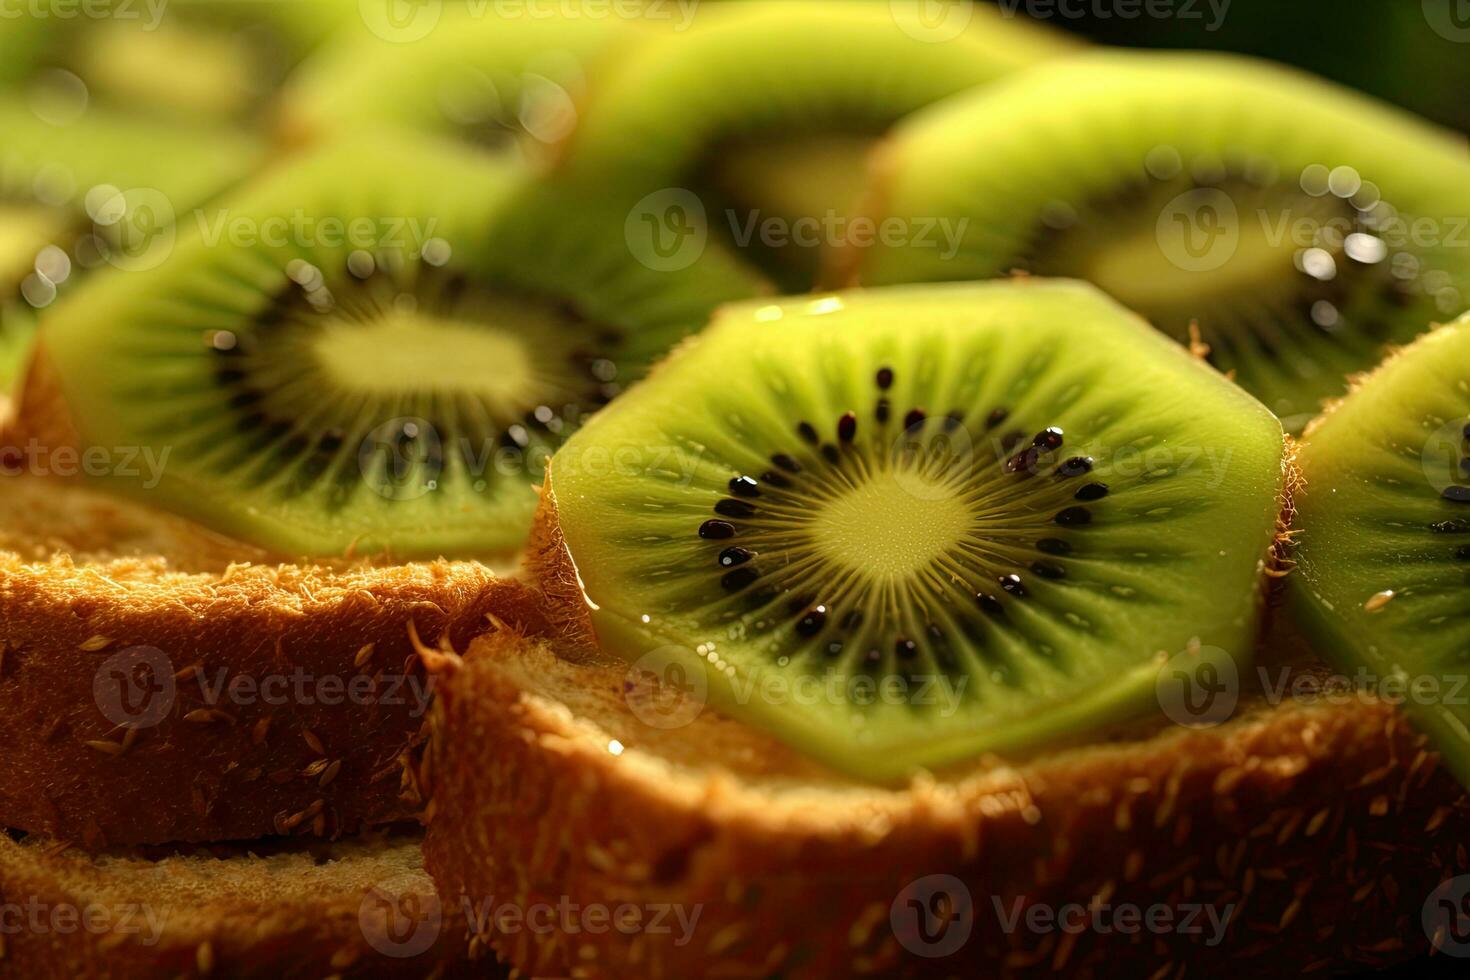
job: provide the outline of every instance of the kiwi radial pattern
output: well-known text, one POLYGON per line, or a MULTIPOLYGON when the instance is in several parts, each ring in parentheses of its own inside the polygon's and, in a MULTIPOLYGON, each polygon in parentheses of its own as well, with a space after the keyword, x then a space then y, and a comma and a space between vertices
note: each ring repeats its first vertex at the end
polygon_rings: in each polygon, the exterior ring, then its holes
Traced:
POLYGON ((1296 571, 1289 579, 1291 607, 1328 658, 1356 684, 1375 688, 1398 701, 1432 737, 1461 781, 1470 784, 1470 710, 1463 695, 1470 675, 1470 606, 1465 588, 1470 567, 1470 389, 1464 367, 1470 357, 1470 317, 1426 334, 1359 383, 1354 391, 1308 428, 1299 456, 1305 488, 1296 494, 1296 571))
POLYGON ((627 205, 660 212, 692 194, 712 216, 710 222, 790 285, 810 288, 826 240, 848 236, 846 221, 865 178, 867 150, 900 118, 933 102, 1079 47, 1065 35, 1008 18, 986 5, 952 5, 953 17, 938 29, 919 20, 907 5, 848 0, 755 0, 700 6, 691 26, 656 39, 596 78, 586 105, 562 147, 558 173, 569 180, 604 184, 606 194, 627 194, 627 205))
POLYGON ((1208 646, 1241 660, 1249 656, 1264 559, 1274 538, 1282 481, 1283 430, 1260 404, 1085 283, 1036 281, 879 290, 728 309, 640 386, 591 421, 551 460, 543 515, 556 523, 568 569, 547 561, 549 573, 580 583, 597 641, 644 669, 676 672, 712 703, 847 771, 891 779, 991 751, 1022 751, 1149 708, 1162 658, 1208 646))
POLYGON ((142 118, 98 108, 57 103, 34 95, 0 97, 0 276, 0 395, 12 388, 29 355, 39 312, 50 307, 94 270, 146 264, 153 249, 172 235, 177 216, 239 182, 262 157, 263 147, 250 137, 217 126, 142 118))
POLYGON ((847 278, 867 285, 988 278, 1019 271, 1088 279, 1180 341, 1195 323, 1212 360, 1296 430, 1345 388, 1344 377, 1377 364, 1386 345, 1410 340, 1434 321, 1458 315, 1470 301, 1470 252, 1462 240, 1470 212, 1470 147, 1465 140, 1353 93, 1287 69, 1226 55, 1097 53, 1049 64, 916 115, 879 153, 864 212, 918 228, 940 219, 962 227, 957 248, 943 250, 916 238, 851 251, 843 262, 847 278))
POLYGON ((286 556, 503 557, 515 553, 529 528, 544 459, 577 425, 725 301, 759 293, 761 282, 716 248, 676 272, 656 271, 636 261, 620 236, 624 217, 537 187, 521 173, 454 144, 396 139, 348 141, 301 159, 202 212, 166 259, 150 270, 99 277, 54 312, 38 359, 52 371, 82 446, 145 446, 166 463, 156 480, 108 472, 108 484, 286 556))

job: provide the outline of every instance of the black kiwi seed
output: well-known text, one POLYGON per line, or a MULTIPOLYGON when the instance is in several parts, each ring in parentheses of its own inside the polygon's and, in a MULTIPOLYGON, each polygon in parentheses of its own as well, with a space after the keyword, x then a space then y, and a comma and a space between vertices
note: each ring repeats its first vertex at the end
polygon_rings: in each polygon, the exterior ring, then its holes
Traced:
POLYGON ((1470 458, 1467 458, 1460 460, 1458 468, 1462 477, 1470 477, 1470 458))
POLYGON ((732 494, 742 497, 756 497, 760 495, 759 483, 755 479, 748 476, 740 476, 729 480, 729 489, 732 494))
POLYGON ((857 609, 851 609, 844 617, 841 623, 842 628, 849 631, 854 630, 862 624, 863 620, 863 614, 861 610, 857 609))
POLYGON ((1043 578, 1053 580, 1058 580, 1064 578, 1066 574, 1065 567, 1058 563, 1045 561, 1037 561, 1030 566, 1032 571, 1043 578))
POLYGON ((727 573, 721 578, 721 583, 724 588, 731 591, 737 591, 748 586, 759 578, 759 573, 754 567, 742 566, 727 573))
POLYGON ((927 419, 926 411, 916 408, 909 411, 906 415, 904 421, 905 430, 921 426, 927 419))
POLYGON ((701 525, 698 533, 701 538, 709 540, 720 540, 732 538, 736 532, 735 526, 725 521, 715 520, 708 520, 701 525))
POLYGON ((1004 613, 1004 608, 1000 601, 994 596, 986 593, 977 593, 975 598, 978 606, 984 612, 990 615, 1000 615, 1004 613))
POLYGON ((720 566, 728 568, 744 564, 753 558, 754 554, 745 548, 737 547, 730 547, 721 552, 718 559, 720 566))
POLYGON ((773 471, 768 471, 763 473, 760 479, 764 483, 774 487, 785 489, 793 486, 792 481, 780 473, 773 471))
POLYGON ((1000 576, 998 580, 1003 590, 1009 594, 1020 597, 1027 594, 1021 579, 1018 575, 1012 573, 1006 575, 1000 576))
POLYGON ((756 513, 756 506, 746 501, 729 498, 720 500, 714 507, 715 512, 724 516, 739 518, 749 517, 756 513))
POLYGON ((1090 483, 1080 488, 1075 494, 1074 498, 1081 501, 1093 501, 1101 499, 1109 494, 1109 488, 1106 484, 1098 483, 1090 483))
POLYGON ((1058 466, 1055 472, 1057 476, 1065 478, 1072 478, 1084 475, 1092 471, 1094 461, 1089 457, 1079 456, 1070 458, 1058 466))
POLYGON ((946 432, 952 432, 958 429, 963 423, 964 413, 959 410, 953 410, 945 416, 944 427, 946 432))
POLYGON ((838 450, 836 446, 830 444, 826 444, 821 447, 822 455, 828 462, 835 465, 839 463, 841 458, 838 450))
POLYGON ((883 659, 881 651, 877 649, 871 649, 864 655, 864 662, 866 666, 875 667, 881 665, 883 659))
POLYGON ((1010 473, 1022 473, 1026 475, 1034 475, 1036 467, 1039 462, 1041 452, 1037 447, 1033 446, 1011 457, 1006 461, 1005 470, 1010 473))
POLYGON ((1090 524, 1092 520, 1091 512, 1085 508, 1076 506, 1066 508, 1055 515, 1054 521, 1059 525, 1066 526, 1085 526, 1090 524))
POLYGON ((1025 438, 1023 433, 1018 430, 1014 430, 1005 434, 1001 439, 1001 447, 1006 452, 1010 452, 1022 443, 1025 438))
POLYGON ((1033 439, 1033 445, 1048 450, 1055 450, 1063 444, 1064 438, 1063 432, 1060 428, 1053 426, 1040 431, 1033 439))
POLYGON ((796 474, 802 472, 802 467, 793 459, 789 455, 777 453, 771 457, 771 462, 777 467, 789 473, 796 474))
POLYGON ((838 656, 843 652, 844 646, 840 640, 835 640, 828 643, 825 649, 828 656, 834 658, 838 656))
POLYGON ((1009 415, 1008 410, 1001 408, 996 408, 989 413, 986 420, 986 426, 987 430, 996 428, 1006 420, 1009 415))
POLYGON ((840 418, 837 427, 838 438, 843 442, 848 443, 853 442, 857 429, 857 418, 854 412, 849 411, 840 418))
POLYGON ((894 380, 894 373, 891 368, 885 367, 878 370, 876 377, 876 383, 880 390, 887 390, 891 388, 894 380))
POLYGON ((891 405, 888 399, 882 397, 877 403, 875 410, 875 418, 880 423, 888 423, 891 413, 891 405))
POLYGON ((795 628, 800 635, 807 637, 813 636, 820 632, 826 622, 827 611, 825 606, 815 606, 807 611, 797 622, 795 628))
POLYGON ((900 637, 896 640, 895 647, 895 653, 897 657, 903 660, 908 660, 912 659, 917 655, 918 647, 916 643, 912 640, 900 637))
POLYGON ((815 428, 809 422, 801 421, 797 428, 797 432, 802 439, 810 444, 815 445, 819 442, 819 436, 815 428))
POLYGON ((1447 487, 1443 490, 1441 495, 1445 500, 1456 503, 1463 503, 1470 502, 1470 487, 1456 485, 1447 487))
POLYGON ((1054 556, 1065 556, 1072 553, 1072 546, 1064 540, 1056 538, 1045 538, 1036 542, 1037 549, 1042 553, 1054 556))

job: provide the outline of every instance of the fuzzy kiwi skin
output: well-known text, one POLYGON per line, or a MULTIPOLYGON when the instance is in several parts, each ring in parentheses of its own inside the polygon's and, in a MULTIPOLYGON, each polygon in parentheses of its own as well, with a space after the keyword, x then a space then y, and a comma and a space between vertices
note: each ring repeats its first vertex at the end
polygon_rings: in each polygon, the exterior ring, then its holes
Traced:
POLYGON ((1287 580, 1290 611, 1338 669, 1349 676, 1365 670, 1374 682, 1389 685, 1397 675, 1412 684, 1436 684, 1423 695, 1404 689, 1404 711, 1428 733, 1460 780, 1470 785, 1470 718, 1459 697, 1469 669, 1462 653, 1466 614, 1458 598, 1464 587, 1458 534, 1450 529, 1466 517, 1440 490, 1461 481, 1431 445, 1451 429, 1447 444, 1460 442, 1462 421, 1470 412, 1460 368, 1470 354, 1470 316, 1427 333, 1363 377, 1305 431, 1300 456, 1304 486, 1296 495, 1293 537, 1296 570, 1287 580))
MULTIPOLYGON (((634 661, 663 656, 691 671, 705 668, 692 649, 717 642, 729 674, 710 670, 709 697, 747 723, 768 728, 832 766, 878 780, 901 780, 918 767, 948 767, 985 750, 1017 755, 1142 710, 1153 698, 1159 651, 1179 651, 1199 642, 1224 648, 1245 661, 1262 592, 1261 574, 1276 528, 1283 478, 1281 426, 1260 405, 1085 284, 1030 280, 840 294, 781 305, 733 307, 665 363, 641 388, 593 419, 549 464, 531 562, 547 591, 565 597, 569 632, 634 661), (860 740, 835 708, 820 714, 736 694, 741 682, 759 685, 778 671, 754 651, 784 635, 754 620, 781 614, 764 611, 740 620, 752 631, 728 634, 702 611, 721 597, 719 574, 704 582, 715 556, 699 550, 694 533, 729 478, 730 437, 760 453, 783 448, 760 441, 785 438, 785 411, 778 429, 759 398, 736 409, 738 393, 786 390, 785 370, 824 381, 787 397, 810 408, 834 398, 847 408, 850 389, 827 389, 826 380, 869 373, 861 364, 880 362, 898 334, 886 332, 903 317, 905 344, 956 343, 941 360, 1017 366, 1065 348, 1073 334, 1045 332, 1065 323, 1099 341, 1097 349, 1118 350, 1154 395, 1146 406, 1068 402, 1069 424, 1094 431, 1106 468, 1109 432, 1135 439, 1158 412, 1157 431, 1201 447, 1230 450, 1231 513, 1202 524, 1201 509, 1223 503, 1199 471, 1181 470, 1177 485, 1164 479, 1124 505, 1127 487, 1119 484, 1117 533, 1130 542, 1129 524, 1171 515, 1176 538, 1187 539, 1189 575, 1207 567, 1218 605, 1145 613, 1122 597, 1108 613, 1089 604, 1088 658, 1110 658, 1114 669, 1058 702, 1039 702, 1031 713, 998 710, 989 692, 954 726, 882 714, 865 720, 860 740), (691 481, 677 492, 660 481, 684 462, 678 451, 651 474, 593 473, 594 453, 617 454, 648 446, 700 446, 691 481), (697 430, 668 414, 670 404, 711 417, 759 419, 738 436, 697 430), (736 347, 759 377, 709 381, 736 347), (999 325, 1030 324, 1038 349, 1004 342, 999 325), (687 580, 686 607, 675 602, 671 584, 687 580), (929 725, 921 752, 908 723, 929 725), (676 564, 686 579, 670 579, 676 564)), ((1106 550, 1100 529, 1088 531, 1100 557, 1097 580, 1114 585, 1108 562, 1128 562, 1106 550)), ((1129 545, 1156 561, 1172 560, 1162 528, 1147 539, 1161 546, 1129 545)), ((1004 370, 981 386, 987 398, 1018 383, 1004 370)), ((1043 606, 1061 619, 1076 595, 1058 591, 1043 606)), ((1084 383, 1061 367, 1048 383, 1067 391, 1084 383)), ((1073 369, 1089 377, 1118 366, 1098 360, 1073 369)), ((812 650, 795 650, 792 672, 808 669, 812 650)), ((849 657, 831 663, 842 672, 856 669, 849 657)), ((790 601, 793 594, 769 601, 766 611, 790 601)), ((924 361, 905 347, 913 367, 924 361)), ((1041 617, 1018 606, 1011 613, 1041 617)))

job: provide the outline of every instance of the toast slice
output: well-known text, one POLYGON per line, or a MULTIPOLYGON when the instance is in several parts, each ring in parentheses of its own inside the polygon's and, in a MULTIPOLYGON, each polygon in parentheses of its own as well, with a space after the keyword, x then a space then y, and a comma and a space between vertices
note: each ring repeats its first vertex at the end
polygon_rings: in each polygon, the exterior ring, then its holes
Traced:
POLYGON ((63 980, 75 978, 234 977, 444 977, 468 975, 467 952, 453 909, 441 906, 422 864, 418 833, 376 834, 330 843, 281 842, 88 855, 43 838, 0 835, 0 891, 6 912, 0 976, 63 980))
POLYGON ((1208 730, 1151 721, 1030 759, 982 759, 963 769, 888 789, 856 782, 695 701, 658 701, 626 664, 567 659, 546 643, 501 633, 477 640, 462 662, 449 661, 431 719, 428 866, 446 900, 468 901, 468 928, 526 973, 601 976, 1043 976, 1287 976, 1316 969, 1385 964, 1428 948, 1420 912, 1441 880, 1469 871, 1470 800, 1394 707, 1365 693, 1325 697, 1321 666, 1284 660, 1262 664, 1273 699, 1247 674, 1231 719, 1208 730), (558 904, 563 895, 572 908, 549 937, 503 928, 502 911, 558 904), (624 908, 643 928, 592 930, 576 910, 624 908))
POLYGON ((529 591, 478 562, 296 563, 225 538, 183 519, 91 490, 77 480, 57 478, 65 459, 22 444, 0 479, 0 695, 7 709, 0 713, 0 826, 53 836, 86 846, 247 839, 276 834, 334 836, 409 816, 417 803, 412 787, 402 785, 399 758, 416 738, 433 687, 419 660, 427 645, 464 644, 498 618, 529 624, 537 616, 529 591))

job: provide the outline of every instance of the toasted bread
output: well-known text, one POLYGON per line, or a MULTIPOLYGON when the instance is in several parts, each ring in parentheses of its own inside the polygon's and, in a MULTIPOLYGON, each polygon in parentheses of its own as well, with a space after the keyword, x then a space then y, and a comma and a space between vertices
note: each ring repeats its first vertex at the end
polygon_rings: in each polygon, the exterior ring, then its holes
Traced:
POLYGON ((261 977, 442 977, 468 975, 467 948, 451 907, 441 905, 423 868, 418 835, 374 835, 331 843, 282 842, 88 855, 42 838, 0 836, 0 908, 5 914, 0 950, 0 977, 48 978, 261 977))
POLYGON ((439 562, 396 565, 284 563, 183 521, 64 481, 24 476, 2 480, 5 507, 0 514, 0 698, 0 737, 9 748, 0 762, 0 824, 89 846, 242 839, 295 832, 334 835, 411 815, 415 799, 403 795, 398 758, 413 741, 433 690, 416 652, 425 644, 466 643, 495 617, 524 620, 535 615, 525 589, 475 562, 439 562))
MULTIPOLYGON (((1470 870, 1463 839, 1470 824, 1470 800, 1394 707, 1362 692, 1349 699, 1243 696, 1229 722, 1204 731, 1152 720, 1099 741, 1027 759, 981 759, 968 768, 885 789, 845 778, 755 730, 705 708, 677 728, 643 722, 627 665, 568 661, 545 643, 503 633, 482 638, 446 675, 431 718, 428 865, 446 899, 468 899, 479 938, 525 972, 592 976, 935 975, 1283 976, 1325 967, 1384 964, 1428 948, 1420 910, 1441 879, 1470 870), (646 929, 630 935, 571 926, 543 936, 504 927, 494 911, 564 902, 580 907, 681 908, 691 928, 646 929), (1094 907, 1166 910, 1173 928, 1075 929, 1015 917, 1033 906, 1057 914, 1094 907), (948 887, 962 943, 950 950, 931 934, 904 934, 902 922, 948 887)), ((1321 669, 1304 665, 1291 676, 1314 677, 1321 669)))

